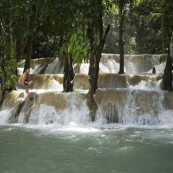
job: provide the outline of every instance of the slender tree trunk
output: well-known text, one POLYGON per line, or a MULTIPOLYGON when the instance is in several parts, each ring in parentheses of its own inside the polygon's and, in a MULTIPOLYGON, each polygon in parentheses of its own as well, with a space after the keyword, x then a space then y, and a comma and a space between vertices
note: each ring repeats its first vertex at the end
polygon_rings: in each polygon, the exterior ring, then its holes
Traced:
MULTIPOLYGON (((24 54, 26 45, 27 43, 27 39, 21 36, 19 40, 18 38, 17 47, 17 58, 18 62, 22 61, 20 60, 26 58, 24 54)), ((24 19, 22 21, 24 29, 26 30, 24 31, 28 31, 29 29, 29 20, 26 14, 24 14, 22 19, 24 19)))
POLYGON ((96 89, 97 89, 97 85, 99 70, 99 64, 101 56, 102 50, 102 27, 103 29, 102 22, 102 0, 95 0, 94 4, 96 7, 100 7, 97 11, 98 17, 95 19, 93 19, 93 22, 91 30, 92 40, 91 38, 92 51, 90 60, 89 71, 89 82, 90 86, 89 91, 89 105, 91 113, 91 115, 90 115, 93 122, 95 120, 96 112, 98 107, 94 97, 96 89))
POLYGON ((19 38, 21 39, 17 40, 16 50, 17 54, 16 57, 17 55, 17 61, 20 62, 23 58, 24 60, 24 52, 26 45, 26 39, 24 38, 19 38))
POLYGON ((30 31, 27 41, 27 43, 26 56, 24 70, 27 68, 30 68, 30 63, 32 51, 32 47, 33 37, 34 30, 36 18, 36 1, 34 1, 34 3, 32 5, 32 12, 30 20, 29 29, 29 33, 30 31))
POLYGON ((164 71, 164 73, 162 77, 161 87, 163 90, 167 90, 172 91, 172 72, 173 68, 172 63, 172 59, 170 55, 168 55, 167 58, 166 65, 164 71))
POLYGON ((0 47, 1 45, 0 50, 0 62, 1 62, 0 66, 2 73, 0 79, 1 86, 1 90, 2 94, 0 100, 0 104, 1 106, 3 102, 5 97, 5 74, 6 76, 5 69, 5 64, 4 66, 5 58, 4 49, 6 48, 2 47, 5 45, 5 26, 4 28, 5 23, 3 17, 0 21, 0 29, 1 33, 0 31, 1 34, 0 47))
POLYGON ((162 13, 161 20, 161 28, 162 42, 162 54, 166 53, 165 52, 164 38, 164 31, 163 18, 164 18, 162 13))
POLYGON ((124 8, 124 6, 121 6, 120 4, 119 13, 119 45, 120 61, 120 67, 119 74, 124 74, 124 43, 123 39, 124 31, 124 11, 125 13, 124 8))
MULTIPOLYGON (((25 48, 27 43, 27 39, 23 36, 22 36, 18 39, 17 44, 17 51, 16 49, 17 55, 17 59, 19 63, 21 60, 22 59, 26 58, 25 57, 25 53, 24 55, 25 51, 25 48)), ((26 32, 27 31, 29 30, 29 25, 30 25, 28 16, 25 14, 24 14, 22 18, 23 19, 22 22, 23 26, 26 32)))
MULTIPOLYGON (((62 30, 60 34, 59 45, 59 51, 61 47, 62 47, 64 39, 64 35, 62 30)), ((60 66, 63 66, 64 60, 64 58, 60 56, 59 58, 60 62, 60 66)))
POLYGON ((97 15, 98 16, 97 18, 93 20, 93 24, 91 26, 89 35, 91 36, 90 41, 90 45, 92 45, 92 51, 90 60, 89 71, 88 76, 89 74, 89 82, 90 86, 89 91, 89 105, 91 113, 91 118, 93 122, 95 119, 96 114, 98 106, 95 100, 95 94, 97 87, 98 78, 99 74, 99 65, 103 48, 105 43, 106 37, 109 31, 110 27, 110 25, 108 25, 107 29, 103 38, 102 37, 103 33, 103 29, 102 12, 102 0, 95 0, 94 3, 95 6, 99 7, 97 15))
POLYGON ((72 61, 72 57, 71 54, 69 54, 64 57, 65 58, 64 65, 64 70, 63 85, 63 91, 66 92, 72 92, 73 90, 73 86, 74 78, 75 74, 74 73, 72 61))
MULTIPOLYGON (((66 54, 65 56, 63 56, 62 60, 64 60, 64 69, 63 84, 63 92, 72 92, 73 90, 74 77, 75 75, 73 67, 73 62, 71 53, 66 54)), ((70 33, 68 33, 67 36, 67 42, 69 42, 70 38, 70 33)), ((60 40, 62 45, 63 39, 63 35, 61 35, 62 38, 60 40)))
POLYGON ((173 33, 172 29, 168 32, 168 36, 170 39, 170 43, 168 47, 168 54, 166 64, 164 71, 164 74, 162 76, 161 88, 164 90, 166 90, 173 91, 172 84, 172 79, 173 79, 172 75, 173 65, 172 66, 173 60, 173 46, 172 48, 173 42, 173 36, 172 31, 173 33))

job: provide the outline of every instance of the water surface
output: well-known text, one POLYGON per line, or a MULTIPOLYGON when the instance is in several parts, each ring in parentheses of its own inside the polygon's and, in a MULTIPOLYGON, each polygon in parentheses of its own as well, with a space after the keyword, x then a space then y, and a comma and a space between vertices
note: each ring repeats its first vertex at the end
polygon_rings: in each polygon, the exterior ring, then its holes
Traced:
POLYGON ((15 124, 13 125, 0 125, 0 172, 3 173, 77 173, 170 173, 173 169, 173 127, 155 126, 133 126, 109 125, 98 128, 94 126, 80 126, 82 127, 71 125, 67 126, 49 125, 42 126, 20 125, 15 124))

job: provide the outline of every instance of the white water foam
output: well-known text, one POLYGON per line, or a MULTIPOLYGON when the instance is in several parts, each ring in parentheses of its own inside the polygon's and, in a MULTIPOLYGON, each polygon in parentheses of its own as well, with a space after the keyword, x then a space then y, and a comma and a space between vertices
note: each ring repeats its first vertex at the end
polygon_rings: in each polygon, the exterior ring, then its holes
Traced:
POLYGON ((43 67, 43 66, 40 65, 42 64, 38 64, 36 65, 35 66, 35 67, 30 69, 30 74, 39 74, 39 73, 43 67))
POLYGON ((146 105, 147 107, 148 101, 144 99, 143 98, 142 103, 141 100, 138 100, 138 102, 134 99, 135 95, 135 93, 133 93, 133 90, 130 90, 128 95, 124 102, 125 107, 121 106, 117 106, 118 113, 119 123, 128 124, 151 125, 155 125, 159 124, 161 125, 166 124, 168 123, 167 119, 169 119, 169 122, 173 123, 173 115, 172 117, 173 111, 171 110, 165 110, 165 108, 163 106, 163 102, 164 96, 163 92, 160 91, 155 93, 154 95, 152 92, 152 105, 148 105, 152 108, 149 110, 144 110, 142 106, 143 104, 144 108, 146 105), (169 118, 166 115, 168 111, 170 115, 169 118), (141 102, 141 103, 137 103, 139 102, 141 102), (140 114, 140 115, 137 114, 141 113, 140 114))
MULTIPOLYGON (((61 84, 57 81, 54 79, 53 78, 49 84, 48 89, 46 89, 44 90, 53 91, 55 90, 56 91, 63 91, 63 84, 61 84)), ((47 84, 45 82, 44 85, 42 87, 43 91, 44 89, 45 88, 47 88, 47 84)))
POLYGON ((44 74, 62 74, 63 72, 63 65, 61 65, 59 58, 55 58, 50 64, 49 63, 46 69, 45 68, 44 74))
MULTIPOLYGON (((66 132, 71 133, 71 132, 88 133, 101 132, 100 129, 102 127, 104 120, 98 119, 94 122, 91 122, 91 120, 89 114, 90 112, 87 105, 86 104, 86 100, 82 101, 82 99, 80 105, 77 104, 80 103, 76 100, 80 99, 74 94, 74 97, 70 98, 68 98, 68 93, 66 97, 67 102, 66 107, 62 112, 58 112, 54 106, 44 104, 36 105, 34 111, 31 112, 31 115, 29 119, 29 123, 26 126, 29 128, 40 129, 44 130, 43 129, 47 130, 52 133, 66 132)), ((22 113, 21 111, 19 118, 19 122, 22 126, 23 125, 24 115, 23 111, 22 113)))
POLYGON ((83 61, 79 67, 77 64, 74 64, 73 66, 75 74, 76 73, 88 74, 89 68, 89 64, 84 62, 83 61))
MULTIPOLYGON (((154 66, 156 70, 156 74, 163 74, 164 73, 164 69, 166 65, 166 62, 163 62, 154 66)), ((147 72, 148 73, 152 74, 150 73, 152 73, 152 69, 147 72)))
POLYGON ((3 125, 8 123, 11 116, 12 116, 11 111, 12 113, 13 108, 3 108, 1 112, 0 110, 0 125, 3 125))
MULTIPOLYGON (((49 128, 54 131, 67 131, 86 132, 93 132, 97 131, 95 128, 88 126, 90 123, 89 110, 86 104, 86 100, 80 102, 78 101, 79 97, 74 94, 72 98, 71 96, 69 99, 68 94, 64 97, 68 97, 65 99, 67 100, 66 107, 63 111, 59 112, 58 112, 54 106, 44 104, 36 105, 34 106, 36 107, 32 113, 31 111, 31 117, 30 115, 29 123, 32 127, 34 126, 37 128, 49 128)), ((22 115, 23 114, 19 115, 22 116, 22 115)))
POLYGON ((23 71, 24 68, 17 68, 17 73, 18 75, 22 75, 23 71))
POLYGON ((119 67, 119 62, 118 64, 115 60, 111 59, 108 61, 101 61, 99 64, 99 68, 100 68, 99 72, 100 72, 103 73, 101 72, 106 73, 118 73, 119 67))
MULTIPOLYGON (((127 73, 132 74, 139 73, 138 67, 135 65, 134 66, 134 62, 129 61, 131 60, 126 60, 124 64, 124 72, 127 73)), ((119 64, 118 63, 118 65, 119 65, 119 64)))
POLYGON ((132 86, 134 85, 129 85, 127 86, 131 89, 146 90, 152 90, 161 91, 161 86, 160 88, 161 80, 155 81, 149 80, 145 81, 144 80, 140 81, 137 85, 132 86))

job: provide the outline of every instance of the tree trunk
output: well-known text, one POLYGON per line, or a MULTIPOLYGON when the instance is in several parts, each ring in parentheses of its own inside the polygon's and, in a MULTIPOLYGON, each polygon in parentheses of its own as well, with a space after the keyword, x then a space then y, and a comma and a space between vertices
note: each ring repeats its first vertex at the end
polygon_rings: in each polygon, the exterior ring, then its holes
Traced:
POLYGON ((124 11, 125 13, 124 8, 124 6, 121 6, 120 4, 119 11, 119 45, 120 61, 120 67, 119 74, 124 74, 124 43, 123 39, 124 29, 124 11))
POLYGON ((74 77, 75 76, 72 63, 72 58, 71 54, 67 54, 69 55, 65 55, 64 67, 64 71, 63 84, 63 92, 71 92, 73 91, 73 87, 74 77))
POLYGON ((173 42, 173 35, 171 35, 172 33, 172 29, 169 33, 168 31, 168 36, 170 39, 170 43, 168 47, 168 54, 166 64, 164 71, 164 73, 162 77, 161 87, 163 90, 167 90, 171 91, 173 90, 172 87, 172 72, 173 68, 172 64, 173 60, 173 46, 172 48, 173 42))
POLYGON ((167 90, 172 91, 172 72, 173 68, 172 63, 172 59, 170 55, 168 55, 167 58, 166 65, 164 71, 164 73, 162 77, 161 87, 163 90, 167 90))
POLYGON ((98 106, 97 108, 97 104, 94 97, 96 89, 97 89, 97 85, 99 70, 99 64, 101 56, 101 49, 99 45, 94 45, 93 47, 93 51, 90 59, 89 74, 89 82, 90 86, 89 91, 89 105, 91 112, 91 117, 93 122, 95 119, 96 113, 98 106))
POLYGON ((107 29, 103 38, 102 40, 103 30, 102 11, 102 0, 98 0, 93 2, 95 6, 99 7, 97 15, 97 18, 93 20, 93 24, 92 24, 89 32, 90 38, 90 44, 92 48, 91 59, 90 57, 89 74, 88 72, 89 78, 89 86, 90 84, 89 91, 89 103, 91 118, 93 122, 95 119, 96 114, 98 106, 95 100, 95 94, 97 87, 98 78, 99 74, 99 65, 103 48, 105 43, 106 37, 109 31, 110 27, 110 25, 108 25, 107 29))
POLYGON ((161 20, 161 29, 162 43, 162 54, 166 53, 165 52, 164 38, 164 26, 163 22, 164 24, 163 17, 163 13, 162 11, 161 20))
MULTIPOLYGON (((17 55, 17 61, 20 62, 22 58, 23 60, 25 57, 25 48, 27 43, 27 39, 23 36, 21 36, 17 41, 17 51, 16 49, 17 55)), ((29 25, 30 25, 28 16, 25 14, 24 14, 22 18, 22 23, 25 31, 28 31, 29 29, 29 25)))
POLYGON ((32 5, 32 12, 30 20, 29 29, 29 33, 30 31, 27 41, 27 45, 26 45, 27 47, 26 52, 26 56, 24 70, 27 68, 30 68, 30 63, 32 51, 32 47, 33 37, 34 30, 36 18, 36 4, 34 0, 34 3, 32 5))
POLYGON ((24 57, 24 52, 26 45, 26 39, 24 38, 20 38, 20 40, 17 40, 16 50, 17 54, 17 61, 20 62, 23 58, 24 60, 25 55, 24 57))
POLYGON ((0 52, 1 60, 1 65, 2 75, 0 79, 1 85, 1 89, 2 93, 0 101, 0 105, 2 105, 3 102, 5 97, 5 73, 4 60, 4 54, 3 53, 1 54, 0 52))
POLYGON ((4 62, 5 62, 5 58, 4 49, 6 49, 2 46, 4 46, 6 41, 5 40, 5 26, 4 28, 5 23, 3 17, 0 21, 0 29, 1 33, 0 48, 0 60, 1 64, 0 65, 2 66, 0 66, 2 73, 0 78, 1 88, 2 94, 0 100, 0 104, 1 106, 3 102, 5 97, 5 74, 6 76, 4 62))

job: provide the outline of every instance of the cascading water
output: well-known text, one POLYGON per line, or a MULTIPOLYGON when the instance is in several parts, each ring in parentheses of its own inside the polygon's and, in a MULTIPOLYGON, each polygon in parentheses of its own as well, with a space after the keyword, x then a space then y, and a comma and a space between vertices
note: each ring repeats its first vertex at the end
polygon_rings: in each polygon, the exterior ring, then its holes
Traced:
POLYGON ((68 172, 75 173, 97 173, 105 172, 116 173, 144 173, 148 172, 155 173, 169 173, 172 171, 173 153, 172 149, 173 145, 173 93, 161 90, 160 85, 165 63, 163 55, 134 55, 125 56, 125 68, 126 74, 122 75, 118 75, 119 65, 119 55, 103 54, 100 64, 100 72, 98 84, 98 89, 95 96, 98 106, 96 121, 92 122, 90 118, 90 113, 87 105, 88 91, 89 86, 88 81, 88 64, 83 63, 80 68, 74 65, 75 73, 74 88, 76 92, 68 93, 62 93, 62 87, 63 80, 62 69, 57 68, 60 62, 57 58, 51 59, 34 60, 32 66, 32 73, 31 77, 34 81, 34 87, 32 90, 34 99, 30 100, 23 90, 19 89, 6 94, 6 98, 0 110, 0 151, 1 155, 0 162, 0 172, 19 173, 40 173, 68 172), (152 74, 152 67, 156 67, 156 74, 152 74))
MULTIPOLYGON (((123 75, 117 75, 113 73, 118 72, 119 64, 119 55, 103 54, 100 64, 100 74, 98 83, 99 91, 96 97, 100 110, 97 116, 97 120, 101 113, 102 122, 108 122, 140 124, 157 124, 163 121, 159 120, 159 116, 164 111, 168 111, 169 109, 164 110, 164 93, 160 89, 161 75, 163 71, 165 63, 164 59, 164 55, 125 55, 125 71, 131 74, 123 75), (114 100, 113 98, 107 98, 104 96, 108 95, 108 91, 118 99, 114 100), (152 74, 151 71, 155 66, 157 74, 152 74), (102 96, 99 96, 100 92, 102 96), (133 75, 138 74, 140 75, 133 75)), ((88 111, 86 111, 88 108, 85 100, 87 100, 88 82, 87 72, 88 64, 84 63, 80 67, 74 66, 77 72, 83 72, 83 74, 76 74, 75 78, 74 87, 76 91, 79 90, 78 95, 77 93, 69 94, 68 100, 66 97, 66 93, 62 94, 62 82, 63 74, 49 74, 52 73, 61 73, 60 62, 58 58, 48 59, 34 60, 32 64, 32 75, 34 82, 34 87, 33 91, 35 95, 35 99, 32 103, 26 99, 26 95, 19 99, 26 100, 18 116, 11 110, 13 106, 9 106, 8 113, 9 117, 12 111, 11 116, 16 118, 12 118, 14 123, 52 124, 56 122, 60 124, 70 124, 70 122, 75 122, 79 125, 78 119, 82 119, 75 115, 79 115, 81 104, 82 101, 84 110, 82 110, 80 114, 84 114, 89 115, 88 111), (38 69, 44 69, 44 74, 34 74, 35 72, 39 73, 38 69), (55 99, 59 100, 59 96, 63 100, 59 101, 52 101, 55 99), (72 113, 73 117, 68 115, 72 113), (75 106, 72 110, 72 105, 75 106), (42 67, 39 65, 42 64, 42 67)), ((89 117, 82 121, 82 124, 86 124, 90 123, 89 117)), ((1 115, 5 108, 2 107, 1 115)))
POLYGON ((162 114, 164 111, 163 104, 162 106, 163 98, 163 94, 151 92, 152 96, 152 101, 150 97, 143 96, 141 93, 141 96, 136 96, 139 95, 139 91, 131 91, 133 90, 129 91, 127 98, 125 101, 125 108, 123 109, 118 109, 121 123, 137 124, 144 125, 148 124, 152 125, 159 124, 159 114, 162 114), (137 99, 138 104, 136 104, 136 100, 134 100, 134 98, 138 98, 137 99), (149 108, 148 109, 146 112, 145 107, 149 108), (143 105, 143 107, 139 106, 142 105, 143 105), (151 106, 151 110, 150 108, 151 106), (143 116, 140 116, 141 115, 143 116))

